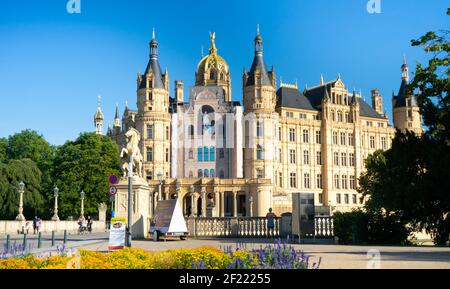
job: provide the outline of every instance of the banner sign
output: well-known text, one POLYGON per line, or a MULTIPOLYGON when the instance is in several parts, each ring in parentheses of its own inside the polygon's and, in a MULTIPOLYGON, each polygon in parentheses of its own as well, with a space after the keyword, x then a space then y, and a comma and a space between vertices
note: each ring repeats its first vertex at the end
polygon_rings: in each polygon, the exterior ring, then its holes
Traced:
POLYGON ((125 245, 126 227, 126 219, 124 218, 112 218, 111 220, 110 229, 109 244, 108 249, 111 250, 123 249, 125 245))

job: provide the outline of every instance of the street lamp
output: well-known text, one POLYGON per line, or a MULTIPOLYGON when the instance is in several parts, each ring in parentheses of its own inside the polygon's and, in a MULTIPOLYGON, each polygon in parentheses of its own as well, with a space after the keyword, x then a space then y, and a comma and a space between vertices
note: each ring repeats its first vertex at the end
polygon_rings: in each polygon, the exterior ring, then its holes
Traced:
POLYGON ((80 192, 81 208, 80 219, 84 221, 85 220, 84 215, 84 202, 85 192, 83 191, 80 192))
POLYGON ((23 214, 23 197, 25 185, 22 180, 19 184, 19 213, 16 218, 16 220, 20 221, 24 221, 25 219, 24 215, 23 214))
POLYGON ((56 186, 54 189, 54 196, 55 200, 54 207, 54 214, 52 218, 53 221, 59 221, 58 212, 58 202, 59 188, 56 186))
POLYGON ((161 193, 162 187, 162 174, 163 173, 159 172, 158 171, 157 178, 159 182, 158 197, 158 201, 161 201, 162 199, 162 191, 161 193))

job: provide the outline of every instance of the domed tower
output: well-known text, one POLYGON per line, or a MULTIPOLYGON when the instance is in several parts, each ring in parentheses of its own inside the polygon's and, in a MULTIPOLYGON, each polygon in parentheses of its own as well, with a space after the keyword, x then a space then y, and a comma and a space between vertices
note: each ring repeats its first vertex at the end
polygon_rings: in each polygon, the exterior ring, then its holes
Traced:
POLYGON ((141 134, 141 151, 144 157, 144 172, 148 180, 155 179, 159 176, 166 178, 170 177, 170 159, 171 131, 171 117, 169 111, 169 78, 167 68, 163 75, 159 62, 158 43, 153 29, 153 35, 150 44, 150 58, 145 73, 142 75, 138 72, 137 83, 137 104, 138 110, 136 118, 136 128, 141 134))
POLYGON ((423 131, 421 127, 422 119, 421 120, 420 110, 417 104, 416 97, 417 96, 408 94, 407 90, 407 86, 409 82, 409 68, 405 58, 401 67, 402 77, 401 85, 399 90, 398 95, 393 95, 392 101, 394 126, 402 131, 408 130, 413 131, 418 134, 421 134, 423 131))
POLYGON ((97 110, 94 117, 95 133, 99 135, 102 135, 103 133, 103 128, 104 116, 101 110, 100 103, 100 96, 98 96, 98 105, 97 110))
POLYGON ((256 38, 254 39, 255 53, 252 65, 249 72, 244 71, 243 80, 244 124, 244 177, 252 179, 271 179, 273 186, 273 190, 258 196, 258 202, 261 209, 266 211, 271 207, 272 193, 275 189, 275 180, 277 173, 280 169, 280 162, 275 160, 275 152, 279 152, 280 144, 278 135, 279 129, 279 115, 275 112, 276 98, 276 80, 274 72, 267 69, 263 57, 263 40, 260 34, 258 26, 256 38))
POLYGON ((209 55, 202 58, 198 65, 197 70, 195 76, 195 86, 218 86, 223 88, 224 92, 224 101, 231 101, 231 79, 229 67, 226 61, 222 57, 218 55, 218 51, 215 44, 215 33, 210 33, 211 45, 209 51, 209 55))

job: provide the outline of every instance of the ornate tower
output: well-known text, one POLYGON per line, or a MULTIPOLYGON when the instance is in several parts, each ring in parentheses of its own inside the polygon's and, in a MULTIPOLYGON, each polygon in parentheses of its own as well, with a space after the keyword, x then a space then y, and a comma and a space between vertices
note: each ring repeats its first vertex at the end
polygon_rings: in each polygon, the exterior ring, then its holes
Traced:
POLYGON ((95 133, 99 135, 102 135, 103 133, 103 127, 104 117, 102 111, 101 112, 100 101, 101 97, 99 95, 98 98, 98 105, 97 110, 94 117, 95 133))
POLYGON ((119 112, 118 103, 116 106, 115 116, 113 126, 113 135, 118 135, 120 133, 121 129, 121 125, 119 116, 119 112))
POLYGON ((145 73, 142 75, 138 72, 137 83, 137 103, 138 111, 136 117, 136 128, 141 133, 142 139, 140 144, 142 153, 144 157, 144 173, 148 179, 166 178, 170 177, 170 171, 171 119, 169 111, 169 78, 167 68, 164 74, 162 73, 158 59, 158 44, 154 29, 152 39, 150 42, 150 58, 145 73))
POLYGON ((382 97, 380 94, 380 93, 379 89, 374 89, 371 91, 372 99, 372 107, 375 111, 381 115, 382 113, 383 115, 382 102, 382 97))
POLYGON ((423 131, 421 127, 422 120, 421 119, 420 110, 417 104, 416 97, 415 95, 410 95, 407 91, 407 86, 409 82, 409 68, 405 58, 401 67, 402 77, 401 85, 397 96, 393 94, 392 101, 394 126, 399 129, 403 131, 409 130, 414 132, 420 135, 423 131))
POLYGON ((175 82, 175 97, 176 103, 183 103, 184 101, 184 85, 183 81, 177 80, 175 82))
POLYGON ((268 192, 264 195, 258 195, 259 206, 264 210, 272 205, 271 197, 272 193, 275 189, 275 180, 278 170, 281 169, 280 162, 276 160, 276 152, 280 149, 279 132, 279 115, 275 112, 276 98, 276 79, 274 71, 269 71, 264 63, 263 54, 263 40, 260 34, 258 26, 257 34, 254 40, 254 49, 255 54, 251 68, 248 74, 244 68, 243 81, 244 123, 244 177, 252 179, 270 179, 273 185, 272 192, 268 192))
POLYGON ((222 57, 218 55, 218 51, 215 44, 215 33, 210 33, 211 45, 209 51, 209 55, 202 58, 198 65, 195 77, 195 86, 218 86, 223 88, 225 101, 231 101, 231 78, 228 64, 226 62, 222 57))

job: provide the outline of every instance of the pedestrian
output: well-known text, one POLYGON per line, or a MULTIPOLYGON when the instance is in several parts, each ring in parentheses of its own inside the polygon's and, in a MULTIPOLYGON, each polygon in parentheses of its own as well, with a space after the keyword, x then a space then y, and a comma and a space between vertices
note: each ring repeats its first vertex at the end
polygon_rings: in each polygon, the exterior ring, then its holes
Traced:
POLYGON ((37 216, 35 216, 33 220, 33 234, 36 234, 37 229, 37 225, 39 220, 37 216))
POLYGON ((37 219, 37 223, 36 227, 37 233, 39 233, 41 228, 42 222, 43 221, 39 218, 37 219))
POLYGON ((88 216, 87 219, 87 226, 88 232, 90 232, 91 234, 92 230, 92 220, 90 216, 88 216))
POLYGON ((274 233, 275 221, 276 215, 272 212, 272 208, 269 208, 269 211, 266 216, 267 220, 267 222, 268 236, 273 237, 274 237, 274 233))

